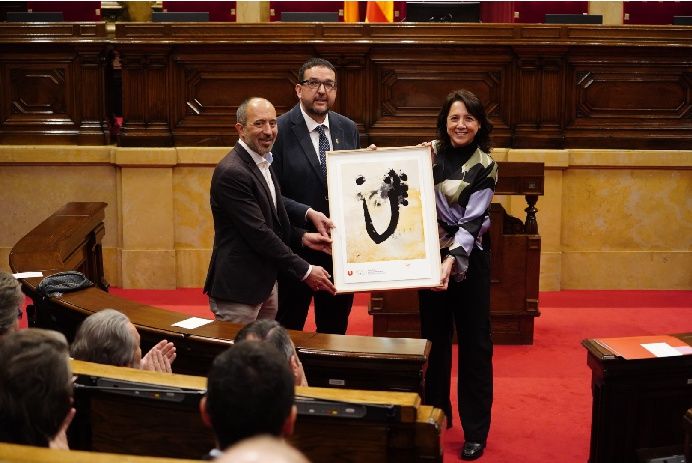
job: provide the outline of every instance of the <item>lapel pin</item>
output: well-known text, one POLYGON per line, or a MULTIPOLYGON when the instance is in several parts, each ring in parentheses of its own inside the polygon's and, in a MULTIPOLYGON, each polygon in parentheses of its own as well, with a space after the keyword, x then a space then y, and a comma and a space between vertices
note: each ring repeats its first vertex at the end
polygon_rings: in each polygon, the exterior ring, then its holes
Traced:
POLYGON ((336 144, 338 145, 340 143, 338 138, 336 138, 335 141, 336 144))

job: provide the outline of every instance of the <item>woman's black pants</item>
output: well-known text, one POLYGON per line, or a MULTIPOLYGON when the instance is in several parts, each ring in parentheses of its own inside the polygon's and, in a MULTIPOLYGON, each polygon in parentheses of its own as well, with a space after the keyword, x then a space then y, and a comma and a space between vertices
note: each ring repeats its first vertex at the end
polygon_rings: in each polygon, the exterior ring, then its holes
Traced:
POLYGON ((490 320, 490 254, 489 247, 482 251, 475 247, 469 258, 469 266, 466 279, 461 282, 450 281, 447 291, 437 292, 423 289, 419 293, 421 329, 422 337, 431 341, 431 346, 425 378, 425 392, 424 403, 442 409, 451 424, 451 409, 450 392, 453 331, 456 327, 458 342, 458 396, 459 414, 466 441, 485 442, 489 431, 493 396, 492 347, 490 320))

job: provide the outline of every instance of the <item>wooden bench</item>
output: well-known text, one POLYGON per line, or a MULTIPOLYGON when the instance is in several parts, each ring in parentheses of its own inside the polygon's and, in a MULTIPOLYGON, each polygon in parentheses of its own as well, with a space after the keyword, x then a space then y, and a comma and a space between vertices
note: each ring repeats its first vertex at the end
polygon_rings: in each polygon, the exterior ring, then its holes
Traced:
MULTIPOLYGON (((114 296, 107 292, 108 284, 104 278, 100 241, 104 234, 103 226, 105 203, 75 202, 67 204, 26 235, 15 245, 10 254, 10 266, 14 272, 41 271, 46 275, 66 270, 79 270, 98 286, 51 298, 44 298, 36 291, 41 278, 22 279, 23 289, 35 302, 29 311, 29 325, 59 330, 71 341, 79 324, 87 316, 104 308, 114 308, 126 314, 140 331, 142 347, 145 351, 164 337, 176 344, 178 356, 174 365, 174 371, 181 373, 205 376, 213 358, 230 344, 241 325, 218 321, 191 330, 171 325, 189 317, 184 314, 142 304, 114 296)), ((417 339, 391 339, 361 336, 348 336, 292 331, 291 335, 311 384, 315 386, 380 390, 421 391, 423 373, 430 347, 428 341, 417 339)))
MULTIPOLYGON (((78 377, 75 389, 75 406, 78 412, 70 431, 70 447, 102 452, 119 452, 141 455, 199 458, 214 447, 213 433, 202 424, 199 412, 199 401, 206 389, 206 377, 159 373, 72 360, 73 373, 78 377)), ((419 394, 407 392, 367 391, 306 387, 296 387, 298 414, 294 435, 290 439, 291 443, 302 451, 314 462, 442 462, 441 436, 445 423, 444 414, 438 409, 420 405, 419 394), (339 411, 343 405, 362 408, 366 412, 363 417, 342 416, 339 411), (305 404, 305 398, 320 401, 329 408, 326 416, 312 413, 308 410, 318 408, 315 403, 305 404)))

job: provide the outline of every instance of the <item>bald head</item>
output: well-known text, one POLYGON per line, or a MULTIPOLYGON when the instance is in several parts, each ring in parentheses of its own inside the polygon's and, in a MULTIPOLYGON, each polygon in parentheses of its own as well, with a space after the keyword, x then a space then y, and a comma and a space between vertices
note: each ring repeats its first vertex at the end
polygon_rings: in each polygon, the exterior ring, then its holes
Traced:
POLYGON ((253 97, 242 102, 237 111, 237 122, 235 126, 240 139, 247 144, 250 149, 263 156, 270 152, 277 135, 277 120, 276 111, 273 105, 266 99, 257 97, 253 97))
POLYGON ((310 463, 308 459, 300 452, 286 443, 281 439, 268 436, 259 436, 244 440, 231 447, 219 458, 216 461, 220 463, 310 463))

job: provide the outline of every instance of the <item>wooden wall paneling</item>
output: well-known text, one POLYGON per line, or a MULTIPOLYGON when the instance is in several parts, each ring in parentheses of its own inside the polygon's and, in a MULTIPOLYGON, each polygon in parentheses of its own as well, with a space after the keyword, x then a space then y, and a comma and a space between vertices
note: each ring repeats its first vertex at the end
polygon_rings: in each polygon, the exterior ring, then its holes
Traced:
POLYGON ((335 110, 355 119, 363 136, 363 145, 372 142, 382 146, 412 144, 433 136, 435 115, 447 92, 463 86, 479 94, 495 125, 494 144, 510 148, 657 148, 682 149, 689 146, 692 128, 689 115, 692 37, 683 26, 652 27, 494 24, 432 24, 295 23, 255 24, 192 23, 118 23, 114 39, 106 36, 104 23, 86 24, 13 25, 0 23, 0 60, 4 79, 10 83, 1 102, 0 143, 107 143, 103 120, 105 92, 95 73, 105 74, 101 48, 113 47, 121 53, 123 89, 123 126, 119 140, 120 146, 226 146, 236 141, 230 126, 236 106, 246 95, 259 94, 273 100, 279 113, 295 104, 295 74, 302 61, 311 56, 323 56, 336 63, 340 87, 335 110))
POLYGON ((66 140, 70 138, 69 130, 75 133, 75 125, 70 113, 73 108, 67 106, 73 102, 65 81, 70 79, 69 65, 71 58, 69 51, 58 54, 54 53, 49 56, 40 56, 36 47, 25 48, 23 54, 17 47, 2 54, 3 69, 3 79, 6 89, 6 99, 3 99, 3 132, 1 140, 5 143, 21 142, 27 134, 40 134, 47 114, 51 118, 54 133, 61 131, 66 140))
POLYGON ((104 87, 97 83, 103 73, 102 56, 107 45, 105 23, 0 23, 0 70, 3 81, 0 105, 0 143, 11 144, 92 144, 101 145, 107 142, 103 121, 103 111, 98 109, 104 100, 104 87))
POLYGON ((76 47, 79 69, 79 81, 82 82, 76 93, 76 103, 79 113, 80 144, 107 144, 111 141, 107 122, 105 81, 106 69, 106 57, 110 47, 81 45, 76 47), (89 89, 99 95, 99 98, 84 98, 84 89, 89 89))
POLYGON ((571 100, 565 115, 567 123, 565 128, 566 146, 571 147, 594 148, 622 148, 622 140, 627 139, 639 149, 674 149, 689 145, 692 140, 692 54, 682 58, 679 53, 665 49, 600 49, 579 48, 569 53, 568 87, 572 89, 571 100))
POLYGON ((2 126, 0 130, 0 142, 23 144, 105 144, 102 103, 104 99, 103 85, 99 84, 102 74, 101 51, 97 45, 89 54, 77 53, 69 46, 56 47, 46 52, 44 47, 26 46, 7 49, 0 55, 4 85, 3 93, 2 126))
POLYGON ((173 142, 170 117, 171 95, 169 65, 170 46, 162 45, 130 46, 121 45, 119 49, 122 69, 123 104, 123 112, 124 118, 118 141, 120 146, 172 146, 173 142))
POLYGON ((506 49, 496 49, 489 52, 476 48, 460 49, 456 47, 418 47, 407 52, 399 47, 381 47, 373 50, 370 57, 372 65, 373 90, 372 109, 374 118, 368 130, 373 143, 383 146, 414 145, 435 136, 436 116, 447 94, 455 89, 466 88, 476 93, 484 104, 495 127, 494 140, 503 146, 510 141, 508 114, 503 103, 508 94, 506 86, 508 82, 507 76, 511 71, 512 54, 506 49))
POLYGON ((199 47, 186 47, 173 55, 174 69, 174 93, 181 97, 174 105, 176 112, 173 125, 173 133, 176 145, 224 146, 234 144, 237 139, 234 127, 237 107, 245 99, 252 96, 265 97, 273 103, 279 115, 289 111, 297 102, 295 87, 297 80, 297 71, 304 61, 315 55, 305 52, 304 47, 288 46, 278 55, 272 47, 265 45, 253 45, 244 47, 217 47, 200 54, 199 47))
POLYGON ((565 68, 564 61, 565 48, 557 48, 515 47, 516 59, 514 84, 515 88, 514 97, 505 101, 512 106, 514 143, 513 148, 555 148, 563 146, 562 119, 565 86, 564 81, 565 68))
POLYGON ((333 109, 341 114, 347 115, 357 124, 361 137, 361 146, 366 147, 371 143, 367 128, 371 123, 371 97, 370 62, 368 58, 371 46, 353 44, 349 46, 331 47, 315 46, 315 55, 328 60, 337 68, 337 81, 338 85, 336 102, 333 109))

